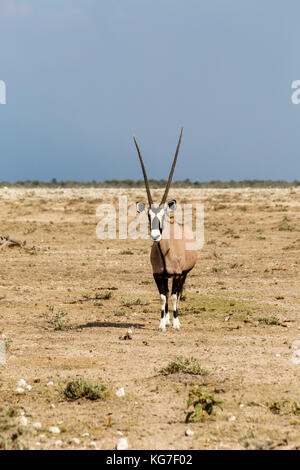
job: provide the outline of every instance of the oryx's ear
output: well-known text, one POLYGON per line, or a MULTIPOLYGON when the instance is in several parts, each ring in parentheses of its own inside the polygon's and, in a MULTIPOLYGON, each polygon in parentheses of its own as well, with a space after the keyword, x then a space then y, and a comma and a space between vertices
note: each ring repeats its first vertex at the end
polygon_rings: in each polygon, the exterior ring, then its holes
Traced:
POLYGON ((140 213, 146 210, 146 208, 145 204, 141 203, 142 202, 137 202, 136 205, 137 212, 140 213))
POLYGON ((168 210, 171 212, 175 211, 177 207, 177 205, 176 200, 173 200, 169 202, 168 205, 168 210))

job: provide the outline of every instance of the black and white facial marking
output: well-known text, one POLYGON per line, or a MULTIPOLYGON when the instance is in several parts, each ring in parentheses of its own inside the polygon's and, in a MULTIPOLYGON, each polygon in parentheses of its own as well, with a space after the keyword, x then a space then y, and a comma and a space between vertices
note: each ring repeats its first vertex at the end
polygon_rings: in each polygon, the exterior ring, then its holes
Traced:
POLYGON ((167 214, 176 210, 176 202, 177 201, 173 200, 166 205, 162 206, 157 206, 153 205, 147 210, 146 207, 143 203, 136 203, 137 211, 140 213, 144 211, 147 211, 149 220, 150 228, 150 237, 152 241, 157 242, 161 241, 164 226, 165 218, 167 214))

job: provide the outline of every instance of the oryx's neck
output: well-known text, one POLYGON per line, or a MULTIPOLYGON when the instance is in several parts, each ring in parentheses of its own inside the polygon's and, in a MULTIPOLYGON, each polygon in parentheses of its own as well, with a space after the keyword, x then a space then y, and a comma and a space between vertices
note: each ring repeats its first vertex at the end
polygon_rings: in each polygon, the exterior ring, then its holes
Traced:
POLYGON ((172 214, 171 216, 167 215, 165 220, 164 227, 162 233, 162 238, 160 242, 160 245, 162 250, 165 255, 167 252, 173 244, 173 241, 177 239, 177 240, 181 238, 183 231, 183 226, 177 222, 172 214))

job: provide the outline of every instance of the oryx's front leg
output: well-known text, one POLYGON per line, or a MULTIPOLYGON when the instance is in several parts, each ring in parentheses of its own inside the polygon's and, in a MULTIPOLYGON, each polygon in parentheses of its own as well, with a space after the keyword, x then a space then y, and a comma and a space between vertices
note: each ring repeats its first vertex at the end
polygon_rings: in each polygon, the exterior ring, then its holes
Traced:
POLYGON ((180 275, 174 276, 172 286, 172 293, 171 300, 172 298, 173 316, 173 328, 176 330, 180 330, 180 322, 178 316, 178 306, 187 274, 187 270, 180 275))
POLYGON ((171 297, 173 314, 173 325, 172 325, 175 330, 180 330, 180 324, 178 316, 178 297, 180 280, 180 276, 174 276, 172 286, 172 293, 171 297))
POLYGON ((160 331, 165 331, 167 326, 169 326, 170 322, 170 317, 168 311, 168 279, 162 276, 154 274, 154 278, 156 282, 160 294, 161 304, 161 318, 160 323, 158 329, 160 331))
POLYGON ((173 316, 173 323, 172 325, 174 330, 180 330, 180 322, 178 316, 178 297, 177 293, 172 293, 171 300, 172 300, 173 316))

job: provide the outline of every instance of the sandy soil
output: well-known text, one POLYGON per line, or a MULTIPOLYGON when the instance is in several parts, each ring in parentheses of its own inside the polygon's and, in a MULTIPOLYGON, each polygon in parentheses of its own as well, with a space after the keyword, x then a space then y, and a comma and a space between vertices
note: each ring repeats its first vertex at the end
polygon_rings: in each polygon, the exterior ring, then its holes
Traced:
POLYGON ((158 332, 160 309, 159 297, 153 280, 149 258, 150 240, 99 240, 96 236, 96 208, 102 203, 117 203, 119 195, 128 195, 129 202, 146 199, 144 190, 20 190, 0 189, 0 233, 26 242, 25 247, 6 247, 0 250, 0 328, 8 347, 6 364, 0 365, 0 447, 5 448, 87 448, 114 449, 122 431, 131 449, 215 449, 300 448, 300 366, 292 361, 294 342, 300 339, 299 253, 300 245, 300 189, 230 190, 170 190, 170 197, 180 202, 203 203, 205 208, 205 245, 200 252, 197 265, 188 278, 180 311, 181 331, 158 332), (185 424, 189 390, 198 387, 222 401, 222 408, 199 422, 185 424), (110 392, 106 400, 66 400, 62 392, 68 381, 78 377, 106 384, 110 392), (178 355, 197 359, 208 375, 198 375, 179 373, 164 375, 159 371, 178 355), (55 330, 56 323, 50 320, 61 309, 67 314, 62 319, 63 330, 55 330), (17 383, 22 377, 33 388, 20 394, 16 392, 17 383), (130 326, 133 331, 131 340, 122 339, 130 326), (59 426, 60 434, 49 433, 49 426, 59 426), (115 396, 120 386, 125 388, 125 397, 115 396), (193 435, 185 436, 186 429, 194 431, 193 435), (40 430, 33 427, 36 422, 42 423, 40 430))

